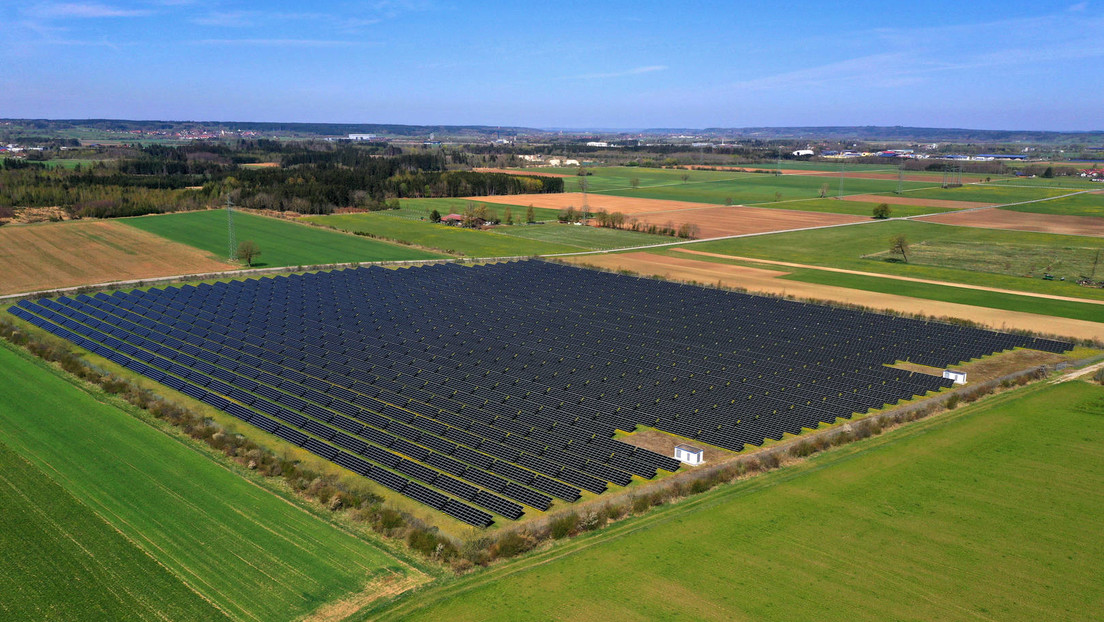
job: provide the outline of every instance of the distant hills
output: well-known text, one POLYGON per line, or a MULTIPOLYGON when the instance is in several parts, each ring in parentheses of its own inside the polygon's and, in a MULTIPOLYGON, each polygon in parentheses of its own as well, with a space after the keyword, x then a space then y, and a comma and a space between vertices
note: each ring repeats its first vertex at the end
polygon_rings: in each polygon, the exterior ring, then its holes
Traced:
POLYGON ((923 142, 1060 144, 1104 145, 1104 131, 1062 132, 1019 130, 991 130, 894 126, 816 126, 722 128, 560 129, 478 125, 423 125, 348 123, 294 123, 270 122, 129 120, 112 119, 0 119, 0 135, 63 135, 69 137, 76 135, 112 135, 146 133, 174 134, 182 132, 223 131, 236 134, 251 133, 268 136, 321 137, 344 137, 350 134, 371 134, 384 138, 427 139, 461 139, 490 140, 525 136, 530 138, 619 136, 623 137, 690 138, 748 140, 861 141, 919 143, 923 142))

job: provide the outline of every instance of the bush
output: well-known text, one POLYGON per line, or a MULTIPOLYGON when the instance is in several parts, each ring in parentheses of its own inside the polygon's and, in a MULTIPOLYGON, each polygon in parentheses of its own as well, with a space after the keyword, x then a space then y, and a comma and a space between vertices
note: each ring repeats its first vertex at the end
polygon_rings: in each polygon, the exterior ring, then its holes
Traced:
POLYGON ((552 538, 557 539, 561 539, 570 535, 573 535, 579 522, 579 517, 575 513, 571 513, 557 518, 553 520, 550 526, 550 533, 552 538))

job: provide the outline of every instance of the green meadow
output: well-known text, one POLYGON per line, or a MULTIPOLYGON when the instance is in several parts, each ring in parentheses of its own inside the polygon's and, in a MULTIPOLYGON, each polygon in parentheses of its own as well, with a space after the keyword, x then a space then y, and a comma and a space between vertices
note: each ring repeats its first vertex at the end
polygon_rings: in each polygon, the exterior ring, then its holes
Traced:
MULTIPOLYGON (((10 582, 19 567, 33 574, 17 578, 17 590, 5 589, 0 610, 13 605, 24 611, 50 611, 52 599, 67 598, 62 590, 85 591, 105 586, 115 594, 75 596, 74 607, 135 607, 133 617, 171 619, 216 617, 195 595, 235 619, 296 620, 328 602, 361 590, 371 581, 385 575, 406 575, 413 570, 374 543, 350 533, 285 497, 216 461, 194 445, 114 405, 102 393, 86 391, 44 363, 5 346, 0 348, 0 366, 6 373, 0 388, 0 444, 16 453, 64 490, 33 491, 30 499, 8 493, 0 503, 24 513, 24 521, 54 510, 74 513, 51 529, 47 538, 31 538, 21 545, 40 552, 40 559, 32 559, 7 547, 0 561, 0 582, 10 582), (57 557, 61 550, 75 555, 86 533, 91 548, 71 560, 57 557), (141 552, 116 551, 91 559, 96 552, 121 547, 123 542, 141 552), (57 586, 62 577, 50 576, 54 569, 70 573, 66 587, 57 586), (91 577, 86 585, 74 582, 85 576, 91 577)), ((78 615, 76 619, 113 619, 113 615, 78 615)), ((10 519, 5 510, 5 530, 10 519)))
POLYGON ((380 620, 570 620, 594 618, 625 620, 892 620, 1095 620, 1104 606, 1098 578, 1104 575, 1104 530, 1093 528, 1104 501, 1104 388, 1079 381, 1014 391, 815 456, 803 462, 698 495, 477 574, 397 599, 370 614, 380 620))
MULTIPOLYGON (((352 236, 288 221, 235 211, 233 216, 237 241, 253 240, 262 252, 253 267, 293 266, 336 263, 428 259, 443 256, 440 254, 382 241, 352 236)), ((206 210, 120 219, 126 224, 169 239, 189 245, 224 258, 228 253, 227 216, 225 210, 206 210)))

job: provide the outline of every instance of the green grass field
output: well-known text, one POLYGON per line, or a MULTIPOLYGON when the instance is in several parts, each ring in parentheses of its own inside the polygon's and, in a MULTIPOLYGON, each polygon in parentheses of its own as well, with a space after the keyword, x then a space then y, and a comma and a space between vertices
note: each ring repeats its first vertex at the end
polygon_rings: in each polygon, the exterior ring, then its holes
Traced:
POLYGON ((1080 381, 1015 391, 816 456, 803 463, 729 485, 512 562, 402 599, 373 614, 373 620, 561 620, 594 618, 625 620, 690 619, 721 620, 973 620, 977 619, 1094 620, 1104 608, 1098 577, 1104 576, 1104 530, 1094 528, 1104 500, 1104 388, 1080 381))
POLYGON ((891 237, 903 233, 912 245, 927 243, 986 245, 997 247, 1012 245, 1061 249, 1072 247, 1094 250, 1104 248, 1104 239, 1098 238, 949 226, 915 221, 884 221, 852 226, 687 244, 688 249, 756 258, 788 261, 805 264, 858 270, 1034 292, 1104 300, 1104 290, 1079 287, 1073 282, 1045 281, 1038 278, 1017 277, 990 271, 975 271, 959 268, 884 261, 882 253, 889 249, 891 237))
MULTIPOLYGON (((880 204, 873 202, 864 202, 844 200, 840 200, 833 198, 814 198, 756 204, 757 207, 767 207, 775 209, 784 209, 845 214, 861 216, 872 216, 874 208, 880 204)), ((905 217, 947 212, 955 209, 924 206, 904 205, 890 205, 890 217, 905 217)))
POLYGON ((910 198, 925 198, 947 200, 970 201, 1003 204, 1036 200, 1068 194, 1072 190, 1064 189, 1037 187, 1029 187, 1021 185, 987 184, 970 184, 955 188, 944 188, 938 187, 907 191, 904 195, 910 198))
POLYGON ((1010 206, 1001 209, 1025 212, 1062 215, 1104 217, 1104 194, 1081 194, 1047 201, 1010 206))
POLYGON ((390 216, 384 212, 306 217, 307 221, 350 232, 368 232, 387 239, 400 240, 421 246, 472 257, 528 256, 542 254, 584 251, 588 249, 581 246, 530 240, 494 232, 472 230, 390 216))
POLYGON ((3 517, 3 527, 0 531, 0 550, 5 551, 0 563, 0 617, 6 620, 108 620, 206 620, 225 619, 225 615, 195 592, 38 469, 6 447, 0 444, 0 513, 3 517))
MULTIPOLYGON (((0 346, 0 366, 6 373, 0 388, 0 442, 30 462, 134 546, 186 585, 234 619, 295 620, 331 600, 362 590, 369 581, 385 573, 407 574, 408 567, 378 546, 344 530, 224 466, 191 445, 101 400, 103 395, 87 393, 39 361, 0 346)), ((142 590, 160 580, 154 575, 135 586, 121 581, 139 570, 119 567, 117 578, 102 577, 121 590, 142 590)), ((65 596, 28 590, 21 606, 30 610, 50 606, 39 598, 65 596)), ((0 560, 0 575, 11 575, 9 548, 0 560)), ((163 596, 179 601, 182 609, 187 603, 170 591, 163 596)), ((70 589, 85 590, 96 586, 69 584, 70 589)), ((155 595, 138 594, 155 604, 155 595)), ((13 592, 5 589, 5 600, 11 600, 13 592)))
MULTIPOLYGON (((439 258, 443 255, 387 242, 357 237, 286 221, 239 212, 235 212, 234 219, 237 241, 254 240, 262 252, 253 267, 293 266, 336 263, 439 258)), ((227 255, 227 219, 225 210, 206 210, 120 219, 124 223, 160 236, 198 248, 220 257, 227 255)))
POLYGON ((496 228, 495 233, 533 240, 570 245, 596 250, 605 250, 653 244, 669 243, 678 240, 673 237, 615 229, 548 223, 550 224, 504 227, 496 228))
MULTIPOLYGON (((468 205, 484 205, 498 216, 505 223, 507 205, 492 203, 484 203, 464 198, 400 199, 401 209, 382 212, 387 215, 408 218, 415 220, 423 219, 428 220, 431 212, 435 209, 443 216, 452 213, 463 214, 468 205)), ((512 216, 515 223, 524 222, 527 209, 527 200, 523 195, 518 195, 517 200, 519 204, 511 207, 512 216)), ((534 208, 534 216, 537 221, 556 221, 558 214, 558 210, 540 208, 534 208)))

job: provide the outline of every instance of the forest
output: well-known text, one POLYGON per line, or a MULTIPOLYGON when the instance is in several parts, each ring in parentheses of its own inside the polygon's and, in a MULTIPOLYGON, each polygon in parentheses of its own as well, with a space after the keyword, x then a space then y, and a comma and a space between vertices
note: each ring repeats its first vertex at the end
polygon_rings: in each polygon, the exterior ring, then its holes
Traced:
POLYGON ((265 140, 223 144, 129 146, 113 151, 108 158, 80 160, 71 168, 16 158, 0 158, 0 207, 61 207, 72 217, 118 217, 199 209, 221 205, 228 199, 243 207, 326 215, 339 208, 385 209, 400 198, 458 197, 528 193, 562 193, 563 179, 466 171, 468 154, 437 149, 407 153, 385 144, 282 143, 265 140))

